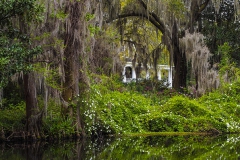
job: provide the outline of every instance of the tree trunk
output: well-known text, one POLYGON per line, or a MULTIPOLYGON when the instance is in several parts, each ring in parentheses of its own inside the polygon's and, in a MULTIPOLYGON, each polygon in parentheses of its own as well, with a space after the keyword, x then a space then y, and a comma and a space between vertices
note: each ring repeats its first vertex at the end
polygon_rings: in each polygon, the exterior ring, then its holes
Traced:
POLYGON ((48 87, 46 83, 46 80, 44 80, 44 85, 43 83, 44 87, 44 103, 43 114, 44 118, 47 118, 47 114, 48 104, 48 95, 49 97, 48 91, 48 87))
POLYGON ((32 72, 24 75, 23 79, 24 81, 24 86, 26 105, 26 121, 27 119, 26 126, 26 130, 28 133, 28 137, 33 140, 35 140, 41 138, 41 134, 42 118, 42 112, 39 112, 39 109, 37 103, 37 97, 35 81, 34 73, 32 72))
POLYGON ((76 126, 78 131, 81 131, 81 133, 84 137, 85 136, 84 123, 82 119, 82 113, 79 111, 83 111, 87 109, 86 107, 87 107, 86 101, 90 100, 89 99, 89 79, 87 75, 87 65, 86 61, 81 63, 80 80, 80 92, 79 99, 77 107, 77 126, 76 126))
POLYGON ((181 88, 186 88, 187 69, 187 65, 185 53, 182 53, 179 47, 179 42, 178 29, 176 21, 175 20, 172 31, 173 31, 172 35, 173 53, 173 61, 175 69, 175 72, 173 82, 173 88, 179 90, 181 90, 181 88))
POLYGON ((87 68, 88 56, 85 50, 84 46, 84 42, 87 35, 86 31, 85 18, 86 11, 85 2, 89 0, 80 0, 82 1, 75 0, 66 2, 65 12, 68 16, 65 27, 65 37, 64 41, 65 43, 64 58, 65 58, 64 62, 65 80, 63 85, 64 89, 62 93, 62 98, 67 103, 63 103, 62 112, 64 116, 76 117, 76 121, 75 123, 77 136, 84 135, 83 123, 80 106, 84 108, 85 103, 83 101, 85 100, 88 93, 89 84, 88 83, 87 68), (79 87, 80 84, 80 89, 79 87))
POLYGON ((178 90, 182 88, 185 88, 186 86, 187 69, 186 62, 185 53, 182 54, 182 53, 175 51, 174 54, 174 62, 175 72, 173 82, 173 88, 178 90))

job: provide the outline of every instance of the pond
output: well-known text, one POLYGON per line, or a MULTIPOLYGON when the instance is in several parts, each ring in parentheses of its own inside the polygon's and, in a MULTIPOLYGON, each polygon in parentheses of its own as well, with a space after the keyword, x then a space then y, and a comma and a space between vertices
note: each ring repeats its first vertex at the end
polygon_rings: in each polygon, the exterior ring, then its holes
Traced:
POLYGON ((235 160, 240 159, 240 140, 239 135, 226 135, 214 136, 186 135, 184 136, 144 136, 128 137, 110 138, 92 141, 88 139, 80 141, 73 141, 53 143, 45 142, 38 142, 34 144, 20 144, 6 143, 0 144, 0 160, 106 160, 104 159, 113 160, 177 160, 182 159, 186 160, 199 159, 210 159, 214 160, 221 159, 233 159, 235 160))

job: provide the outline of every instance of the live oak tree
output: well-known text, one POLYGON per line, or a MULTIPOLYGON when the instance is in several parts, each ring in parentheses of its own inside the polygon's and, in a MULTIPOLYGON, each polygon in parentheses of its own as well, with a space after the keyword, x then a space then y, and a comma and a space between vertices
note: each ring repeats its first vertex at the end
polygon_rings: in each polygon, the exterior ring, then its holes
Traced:
POLYGON ((31 138, 40 138, 41 117, 41 113, 39 113, 39 109, 37 104, 36 89, 34 77, 34 73, 32 71, 32 60, 34 59, 34 55, 41 53, 41 47, 32 44, 29 22, 30 23, 34 21, 37 22, 43 10, 41 6, 37 4, 35 0, 20 0, 16 1, 15 0, 11 1, 2 1, 0 5, 0 64, 0 88, 4 87, 8 82, 11 77, 15 74, 19 73, 23 74, 24 90, 26 105, 26 130, 28 134, 31 138))
MULTIPOLYGON (((162 42, 166 45, 168 49, 171 54, 170 59, 170 64, 172 61, 175 68, 175 73, 173 82, 173 86, 176 90, 186 86, 187 66, 186 54, 179 44, 179 39, 185 36, 185 32, 187 29, 191 35, 196 31, 199 31, 197 26, 201 26, 201 15, 207 6, 212 3, 217 12, 222 1, 218 0, 215 1, 211 0, 198 0, 194 1, 190 0, 169 0, 171 1, 163 0, 155 0, 151 1, 143 0, 137 0, 131 1, 125 0, 119 1, 115 0, 113 1, 108 1, 106 2, 110 9, 109 12, 109 22, 116 20, 121 20, 125 19, 126 23, 131 23, 126 20, 130 17, 140 17, 145 20, 147 20, 155 26, 163 35, 162 42), (121 9, 121 4, 124 4, 121 9)), ((239 3, 235 0, 235 10, 238 10, 239 3)))
MULTIPOLYGON (((107 43, 107 38, 104 38, 99 34, 102 27, 103 16, 102 3, 93 0, 75 1, 51 1, 45 0, 43 3, 45 4, 46 12, 44 16, 44 22, 39 27, 37 31, 37 38, 43 46, 44 53, 40 56, 38 56, 38 60, 44 64, 40 66, 45 69, 40 69, 44 78, 43 84, 44 86, 44 103, 47 105, 48 95, 47 91, 51 91, 53 87, 56 92, 50 95, 54 95, 53 99, 60 99, 62 104, 61 107, 61 114, 64 119, 69 119, 73 120, 72 126, 75 130, 78 137, 85 134, 84 127, 84 116, 83 112, 88 108, 87 104, 89 97, 89 86, 90 88, 89 74, 90 70, 95 72, 97 66, 104 67, 103 70, 109 74, 109 70, 105 69, 106 64, 103 60, 107 58, 102 56, 109 56, 110 59, 115 57, 110 55, 113 43, 107 43), (52 73, 56 74, 56 77, 49 78, 51 72, 52 73), (54 70, 58 70, 58 72, 54 72, 54 70)), ((117 70, 114 66, 111 70, 110 71, 117 70)), ((47 112, 47 106, 43 109, 47 112)), ((104 35, 104 30, 100 33, 104 35)), ((113 63, 117 63, 115 58, 113 63)))
MULTIPOLYGON (((169 55, 161 41, 162 36, 161 32, 149 23, 149 21, 134 17, 135 18, 128 18, 128 22, 123 26, 120 26, 119 29, 122 35, 122 45, 124 45, 124 49, 122 52, 121 56, 125 58, 126 59, 131 59, 132 61, 133 67, 136 71, 136 75, 138 79, 140 76, 141 68, 141 64, 144 68, 145 72, 149 72, 149 66, 152 66, 154 69, 154 74, 153 78, 157 79, 157 66, 160 60, 161 60, 162 64, 168 64, 170 60, 166 61, 166 60, 169 55)), ((121 19, 123 20, 116 21, 117 25, 122 21, 126 21, 126 19, 121 19)))
POLYGON ((93 0, 75 0, 71 1, 65 1, 65 9, 64 13, 68 15, 65 20, 64 47, 64 61, 63 59, 64 67, 64 77, 62 97, 63 99, 63 112, 64 116, 71 117, 75 119, 75 123, 77 136, 83 135, 85 134, 84 127, 84 123, 82 119, 83 115, 82 111, 86 108, 89 95, 89 87, 88 66, 92 48, 94 47, 94 39, 93 35, 96 33, 97 29, 96 24, 101 25, 101 3, 93 0))
POLYGON ((16 73, 23 71, 27 71, 31 68, 31 64, 26 60, 32 57, 40 52, 41 48, 37 46, 35 47, 29 47, 32 43, 28 33, 27 33, 22 30, 28 28, 27 24, 36 16, 40 10, 34 5, 35 1, 19 1, 5 1, 1 2, 0 7, 1 8, 0 13, 0 42, 1 40, 0 47, 0 64, 1 70, 0 75, 0 88, 4 87, 8 82, 10 77, 16 73), (29 10, 26 9, 29 8, 29 10))

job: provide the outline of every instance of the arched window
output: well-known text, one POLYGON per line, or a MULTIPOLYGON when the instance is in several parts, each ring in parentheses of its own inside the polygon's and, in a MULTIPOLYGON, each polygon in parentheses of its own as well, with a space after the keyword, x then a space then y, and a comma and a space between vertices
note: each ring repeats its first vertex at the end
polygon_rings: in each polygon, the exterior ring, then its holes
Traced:
POLYGON ((126 78, 132 78, 132 68, 131 67, 127 67, 126 66, 125 71, 126 78))

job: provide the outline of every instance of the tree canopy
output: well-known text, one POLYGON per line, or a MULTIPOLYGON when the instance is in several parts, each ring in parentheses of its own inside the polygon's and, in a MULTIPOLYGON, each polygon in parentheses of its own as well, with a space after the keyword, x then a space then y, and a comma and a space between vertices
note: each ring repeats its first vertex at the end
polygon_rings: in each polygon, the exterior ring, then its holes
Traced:
MULTIPOLYGON (((188 58, 191 52, 186 52, 183 46, 190 46, 179 41, 186 36, 186 30, 191 34, 198 32, 207 33, 203 31, 212 23, 214 28, 218 25, 221 29, 213 32, 209 30, 208 34, 205 33, 206 39, 214 39, 205 46, 210 48, 210 52, 205 54, 204 50, 200 51, 202 48, 196 49, 195 44, 191 47, 195 47, 194 52, 203 52, 202 56, 206 56, 206 58, 199 57, 196 61, 201 61, 201 66, 206 66, 206 70, 213 67, 214 64, 220 61, 208 61, 211 59, 213 60, 212 56, 217 50, 217 46, 224 43, 216 43, 216 36, 220 38, 220 32, 225 28, 219 26, 231 26, 223 24, 223 22, 236 25, 238 22, 238 2, 233 0, 231 1, 224 1, 216 0, 218 1, 204 0, 191 1, 185 0, 161 0, 163 1, 156 0, 152 1, 138 0, 132 1, 113 1, 111 2, 107 1, 108 6, 111 6, 108 15, 108 22, 118 21, 117 25, 119 26, 121 35, 126 36, 126 32, 128 37, 137 37, 134 31, 130 36, 128 32, 130 30, 124 26, 128 25, 138 27, 140 27, 139 23, 134 23, 138 19, 142 19, 142 23, 145 24, 149 23, 159 31, 160 31, 162 35, 158 43, 166 46, 170 54, 170 58, 169 63, 175 67, 175 73, 173 82, 173 86, 176 90, 187 86, 187 77, 189 73, 187 68, 191 68, 194 67, 188 64, 194 59, 193 54, 191 59, 188 58), (210 43, 214 43, 215 48, 211 49, 210 43), (207 14, 213 18, 207 19, 205 18, 207 14), (217 33, 215 36, 209 33, 217 33), (208 12, 210 7, 212 12, 208 12), (230 19, 226 17, 232 17, 230 19), (207 54, 211 52, 213 54, 207 54)), ((202 72, 200 67, 195 67, 193 73, 197 90, 202 93, 217 85, 208 84, 206 86, 206 80, 202 81, 203 77, 208 77, 209 72, 202 72), (203 85, 208 87, 204 89, 198 87, 203 85)), ((147 35, 148 31, 145 30, 144 34, 147 35)), ((226 39, 223 41, 231 41, 226 39)), ((228 36, 232 38, 234 36, 228 36)), ((183 42, 187 44, 187 41, 183 42)), ((213 76, 216 78, 219 76, 213 76)))
MULTIPOLYGON (((26 72, 32 69, 32 65, 29 60, 35 55, 41 52, 41 46, 32 46, 32 42, 31 38, 30 33, 24 33, 20 28, 21 22, 26 20, 26 24, 32 21, 38 22, 36 21, 40 19, 39 15, 43 10, 42 6, 36 5, 36 1, 30 0, 29 1, 23 0, 18 1, 2 1, 0 5, 0 78, 0 87, 5 86, 8 82, 10 77, 17 73, 22 72, 26 72)), ((28 27, 27 25, 23 27, 28 27)))

